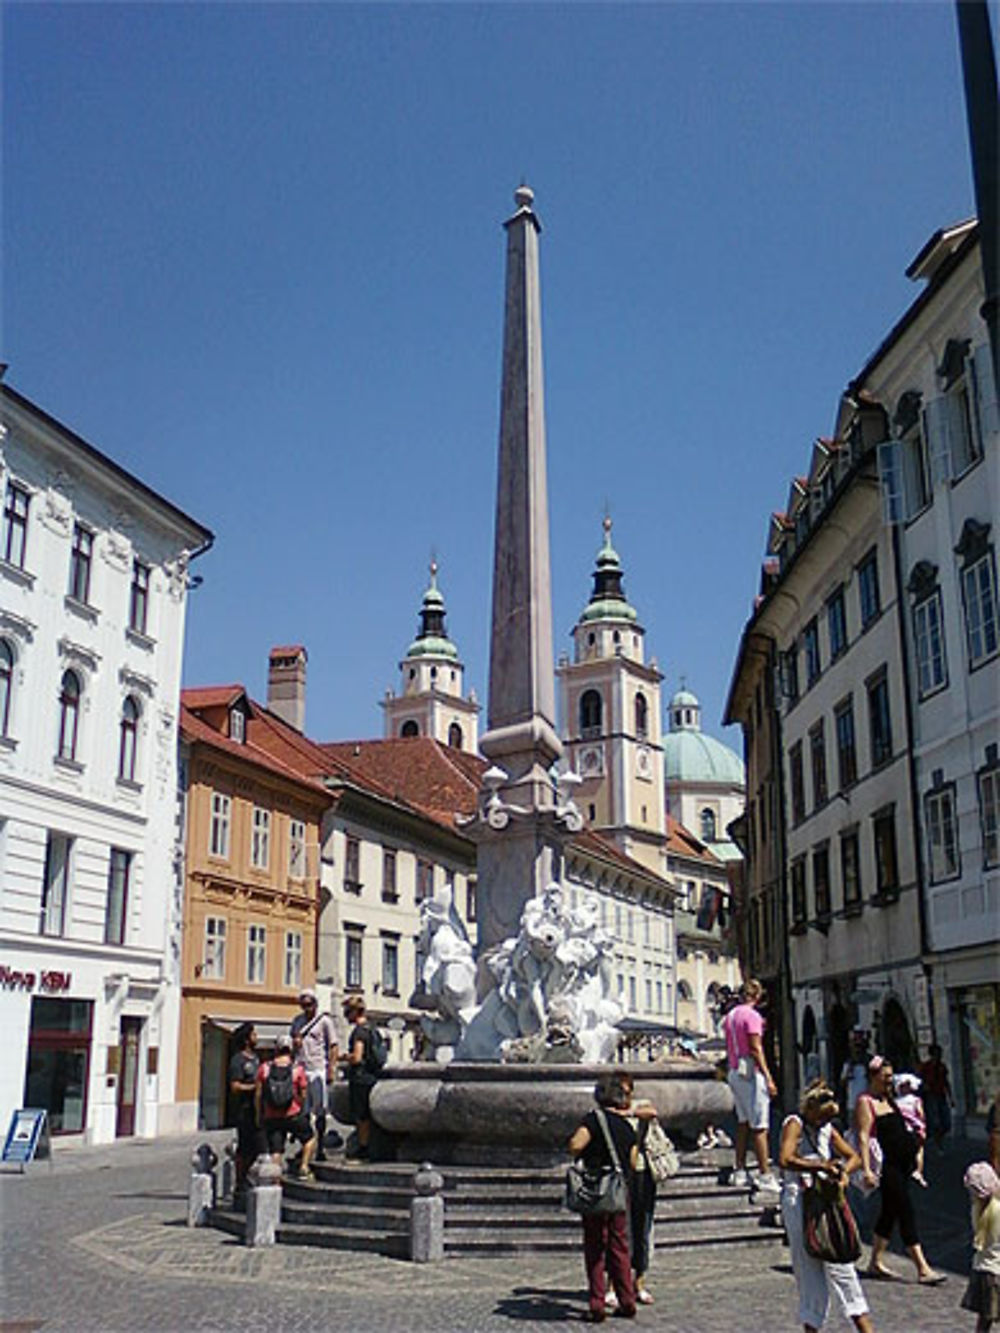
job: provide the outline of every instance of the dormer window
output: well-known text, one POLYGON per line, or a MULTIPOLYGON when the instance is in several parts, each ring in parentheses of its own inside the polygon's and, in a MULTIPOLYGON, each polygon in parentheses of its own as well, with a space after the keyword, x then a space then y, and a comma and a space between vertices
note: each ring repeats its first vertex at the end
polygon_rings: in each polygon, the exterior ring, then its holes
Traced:
POLYGON ((242 710, 238 708, 234 708, 230 710, 229 719, 229 735, 232 740, 240 744, 245 743, 245 716, 242 710))

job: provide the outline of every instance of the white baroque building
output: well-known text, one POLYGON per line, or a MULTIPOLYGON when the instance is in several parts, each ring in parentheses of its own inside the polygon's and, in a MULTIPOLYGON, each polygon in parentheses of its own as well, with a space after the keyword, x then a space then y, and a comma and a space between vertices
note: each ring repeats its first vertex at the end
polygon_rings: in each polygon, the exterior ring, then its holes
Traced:
POLYGON ((212 544, 211 532, 7 385, 0 386, 0 763, 0 1018, 7 1045, 0 1075, 0 1123, 22 1106, 45 1108, 52 1132, 101 1143, 123 1135, 151 1136, 174 1131, 179 1002, 176 876, 177 719, 189 562, 212 544))

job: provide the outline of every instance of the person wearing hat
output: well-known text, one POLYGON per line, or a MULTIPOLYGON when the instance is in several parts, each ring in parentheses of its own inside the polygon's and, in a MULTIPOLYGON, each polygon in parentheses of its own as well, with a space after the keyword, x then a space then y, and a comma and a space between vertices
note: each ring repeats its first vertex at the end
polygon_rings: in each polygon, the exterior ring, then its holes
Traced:
POLYGON ((296 1061, 305 1072, 308 1085, 306 1109, 314 1125, 317 1141, 315 1160, 323 1162, 326 1158, 325 1148, 328 1088, 333 1079, 338 1057, 338 1038, 333 1020, 329 1013, 319 1011, 316 993, 311 989, 303 989, 298 998, 302 1012, 292 1020, 291 1035, 296 1061))
POLYGON ((308 1094, 308 1082, 304 1069, 293 1061, 293 1044, 290 1035, 284 1034, 277 1037, 273 1061, 262 1063, 258 1071, 255 1096, 258 1120, 264 1134, 267 1150, 277 1164, 282 1164, 288 1133, 302 1144, 301 1162, 295 1174, 300 1179, 310 1181, 315 1179, 309 1165, 317 1142, 305 1105, 308 1094))
POLYGON ((970 1196, 973 1237, 973 1256, 970 1280, 961 1302, 962 1308, 977 1314, 976 1333, 988 1333, 993 1323, 1000 1319, 1000 1178, 989 1162, 979 1161, 970 1165, 965 1174, 963 1182, 970 1196))

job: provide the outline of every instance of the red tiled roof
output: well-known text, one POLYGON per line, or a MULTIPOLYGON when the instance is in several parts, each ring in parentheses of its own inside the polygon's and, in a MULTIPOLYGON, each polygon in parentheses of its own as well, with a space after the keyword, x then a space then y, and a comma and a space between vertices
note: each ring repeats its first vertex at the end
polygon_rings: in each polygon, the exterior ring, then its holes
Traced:
POLYGON ((678 855, 701 860, 721 867, 723 864, 701 840, 672 816, 667 814, 667 841, 668 851, 678 855))
POLYGON ((213 707, 228 706, 247 692, 239 683, 227 685, 188 688, 182 689, 181 698, 183 705, 193 711, 213 707))
POLYGON ((318 747, 332 760, 343 765, 370 785, 375 784, 394 799, 411 806, 452 830, 457 830, 455 816, 475 813, 481 775, 488 765, 483 758, 449 748, 428 737, 414 737, 325 743, 318 747))
POLYGON ((206 722, 187 706, 186 700, 182 697, 179 725, 182 736, 190 743, 203 744, 238 759, 247 764, 265 769, 271 774, 279 776, 300 786, 309 788, 315 796, 327 796, 321 783, 283 762, 265 749, 255 743, 253 718, 251 719, 245 741, 239 742, 221 733, 206 722))

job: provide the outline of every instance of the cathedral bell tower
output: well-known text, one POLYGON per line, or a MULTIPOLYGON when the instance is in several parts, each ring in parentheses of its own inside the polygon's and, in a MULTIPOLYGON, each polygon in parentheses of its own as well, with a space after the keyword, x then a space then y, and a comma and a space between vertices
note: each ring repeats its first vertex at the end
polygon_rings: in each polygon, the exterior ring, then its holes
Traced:
POLYGON ((432 559, 430 566, 430 582, 422 601, 419 632, 400 663, 401 680, 399 694, 387 690, 383 702, 386 738, 428 736, 452 747, 474 753, 478 747, 478 723, 479 705, 473 691, 463 698, 463 664, 459 661, 457 648, 447 635, 445 624, 445 601, 437 585, 438 564, 432 559))
POLYGON ((660 687, 663 678, 655 663, 644 663, 644 631, 624 593, 621 561, 611 542, 612 519, 604 518, 604 542, 597 555, 592 594, 572 632, 574 648, 572 661, 563 656, 558 667, 563 739, 568 763, 583 779, 575 800, 591 826, 610 836, 631 855, 662 875, 665 870, 663 846, 666 834, 660 687))

